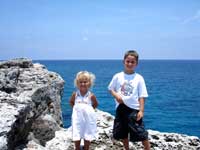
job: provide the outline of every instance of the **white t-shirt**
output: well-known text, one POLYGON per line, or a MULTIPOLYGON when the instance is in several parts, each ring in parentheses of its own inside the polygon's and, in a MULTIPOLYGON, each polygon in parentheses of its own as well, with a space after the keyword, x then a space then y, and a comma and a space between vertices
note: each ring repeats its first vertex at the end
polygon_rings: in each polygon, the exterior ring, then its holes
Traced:
MULTIPOLYGON (((144 79, 140 74, 136 73, 131 74, 127 74, 123 72, 118 72, 120 73, 115 74, 112 79, 108 87, 108 90, 113 90, 119 94, 120 94, 125 105, 126 105, 131 108, 139 110, 139 98, 144 97, 144 98, 148 97, 148 95, 144 79)), ((115 99, 116 105, 116 109, 119 104, 115 99)))

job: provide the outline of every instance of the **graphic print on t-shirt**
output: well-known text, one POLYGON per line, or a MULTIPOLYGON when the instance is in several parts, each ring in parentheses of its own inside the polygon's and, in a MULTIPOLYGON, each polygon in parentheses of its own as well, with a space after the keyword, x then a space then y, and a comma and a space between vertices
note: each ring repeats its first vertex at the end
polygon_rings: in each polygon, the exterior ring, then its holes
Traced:
POLYGON ((125 81, 121 87, 121 94, 123 94, 125 96, 130 96, 133 92, 133 87, 129 82, 125 81))

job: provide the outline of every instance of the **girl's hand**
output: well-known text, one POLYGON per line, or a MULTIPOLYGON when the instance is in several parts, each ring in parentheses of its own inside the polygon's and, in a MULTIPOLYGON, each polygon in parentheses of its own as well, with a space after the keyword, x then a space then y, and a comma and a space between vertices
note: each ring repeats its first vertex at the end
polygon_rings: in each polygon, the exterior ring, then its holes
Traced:
POLYGON ((137 121, 138 121, 144 116, 144 112, 143 111, 139 111, 137 115, 137 121))

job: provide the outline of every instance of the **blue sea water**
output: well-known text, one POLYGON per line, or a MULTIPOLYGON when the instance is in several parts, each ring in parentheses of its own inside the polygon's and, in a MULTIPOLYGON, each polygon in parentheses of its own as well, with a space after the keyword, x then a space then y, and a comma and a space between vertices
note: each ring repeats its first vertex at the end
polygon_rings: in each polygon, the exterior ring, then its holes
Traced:
MULTIPOLYGON (((140 60, 138 67, 137 66, 136 72, 142 74, 145 80, 149 96, 145 103, 145 115, 144 119, 146 128, 166 132, 173 132, 197 136, 200 137, 200 60, 140 60)), ((36 60, 33 62, 38 62, 45 65, 50 70, 59 73, 65 81, 64 92, 61 105, 62 109, 64 126, 69 128, 71 121, 71 116, 72 110, 69 105, 68 101, 72 93, 75 89, 73 83, 75 76, 78 71, 85 70, 92 72, 96 75, 96 79, 95 84, 92 90, 95 94, 99 102, 99 109, 103 110, 115 115, 115 104, 113 99, 107 90, 107 87, 114 74, 123 70, 123 65, 122 60, 51 60, 36 60)))

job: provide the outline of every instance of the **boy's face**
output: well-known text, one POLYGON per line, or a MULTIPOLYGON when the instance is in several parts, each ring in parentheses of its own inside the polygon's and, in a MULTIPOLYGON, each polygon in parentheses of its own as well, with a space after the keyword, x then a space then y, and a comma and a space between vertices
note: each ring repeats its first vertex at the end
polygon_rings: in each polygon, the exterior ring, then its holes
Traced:
POLYGON ((133 73, 134 70, 137 65, 137 61, 135 57, 131 55, 128 55, 124 60, 124 64, 125 72, 128 73, 133 73))

